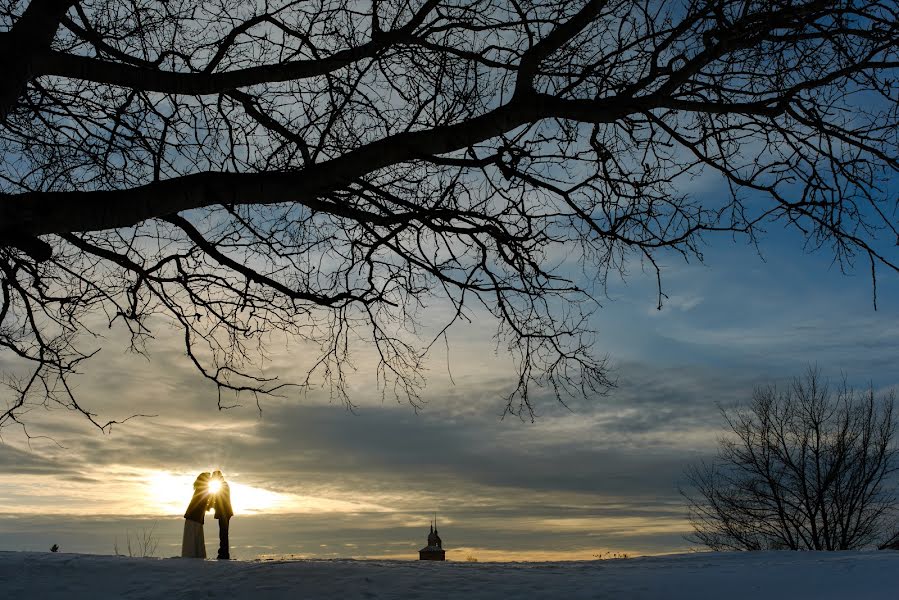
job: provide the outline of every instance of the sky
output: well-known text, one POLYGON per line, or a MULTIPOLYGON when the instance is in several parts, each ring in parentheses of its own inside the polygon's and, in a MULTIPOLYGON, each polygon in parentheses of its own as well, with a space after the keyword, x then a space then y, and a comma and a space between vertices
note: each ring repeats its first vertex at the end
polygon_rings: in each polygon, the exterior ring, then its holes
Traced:
MULTIPOLYGON (((496 324, 482 315, 449 331, 449 352, 436 351, 430 359, 421 408, 383 398, 372 382, 371 363, 362 362, 350 389, 355 411, 331 400, 325 389, 267 399, 220 411, 216 405, 216 390, 191 366, 177 331, 157 321, 147 357, 127 353, 126 336, 113 328, 75 382, 80 399, 104 421, 145 413, 102 434, 76 415, 58 409, 28 413, 30 439, 14 428, 0 431, 0 550, 45 550, 57 543, 63 551, 109 554, 135 536, 152 530, 162 556, 179 555, 183 516, 196 474, 220 468, 231 484, 236 515, 231 525, 232 556, 413 558, 426 541, 429 522, 436 513, 448 559, 509 560, 588 559, 612 554, 649 555, 694 550, 681 490, 687 466, 712 457, 724 424, 719 410, 749 400, 755 386, 786 383, 813 364, 832 379, 885 390, 899 383, 899 278, 881 271, 875 312, 867 262, 845 275, 826 252, 806 253, 800 238, 773 225, 758 249, 726 235, 707 236, 702 263, 668 255, 660 258, 666 302, 658 311, 654 276, 633 264, 625 281, 612 280, 591 325, 599 332, 596 351, 608 355, 616 385, 607 395, 583 398, 563 407, 547 396, 536 396, 537 419, 502 418, 505 396, 514 386, 514 370, 491 336, 496 324)), ((269 346, 273 371, 301 374, 310 357, 301 346, 269 346)), ((720 190, 699 176, 685 192, 713 195, 720 190)), ((214 546, 216 526, 211 518, 205 526, 209 549, 214 546)))
MULTIPOLYGON (((232 556, 367 557, 413 558, 425 543, 429 520, 436 513, 448 559, 509 560, 587 559, 612 553, 657 554, 694 550, 680 490, 687 465, 712 456, 724 426, 718 409, 749 400, 754 386, 786 382, 812 364, 833 380, 845 375, 851 384, 886 389, 899 383, 894 367, 899 359, 899 284, 886 273, 878 280, 878 311, 874 310, 867 268, 844 276, 826 254, 804 254, 799 239, 771 229, 759 255, 755 248, 726 238, 710 238, 702 265, 672 258, 664 263, 665 307, 656 311, 655 278, 634 268, 625 282, 613 282, 593 325, 600 331, 597 350, 609 354, 617 387, 606 396, 583 399, 564 408, 550 398, 538 398, 536 422, 501 416, 514 371, 489 335, 495 324, 484 320, 451 331, 448 356, 437 354, 430 361, 422 409, 382 399, 363 373, 350 385, 356 411, 331 402, 324 391, 263 400, 261 413, 254 404, 217 411, 215 390, 195 372, 182 352, 178 334, 160 323, 148 359, 126 353, 124 339, 113 330, 77 381, 79 397, 104 418, 122 418, 138 412, 156 416, 130 420, 104 435, 70 413, 51 411, 29 414, 31 440, 5 429, 0 450, 0 550, 45 550, 55 543, 64 551, 108 554, 130 537, 151 529, 159 540, 159 556, 179 555, 183 515, 196 473, 221 468, 232 485, 236 514, 231 526, 232 556)), ((272 360, 286 370, 304 363, 302 347, 274 350, 272 360)), ((216 524, 209 518, 206 527, 207 545, 214 547, 216 524)))

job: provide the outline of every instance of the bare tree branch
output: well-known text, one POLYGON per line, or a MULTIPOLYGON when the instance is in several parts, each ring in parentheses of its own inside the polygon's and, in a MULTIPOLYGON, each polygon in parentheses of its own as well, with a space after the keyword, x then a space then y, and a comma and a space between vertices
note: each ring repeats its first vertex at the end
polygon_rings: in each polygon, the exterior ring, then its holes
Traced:
POLYGON ((694 533, 689 538, 716 550, 752 550, 777 549, 834 551, 889 545, 896 532, 899 501, 892 487, 897 469, 896 423, 893 413, 895 393, 877 399, 872 388, 859 394, 844 384, 834 394, 816 369, 810 368, 804 377, 795 379, 787 391, 779 391, 773 387, 756 389, 750 404, 744 409, 723 412, 730 434, 720 441, 717 461, 693 466, 687 473, 692 488, 683 492, 688 501, 694 533))
MULTIPOLYGON (((664 257, 701 260, 704 237, 723 232, 760 244, 766 227, 783 223, 849 271, 859 255, 874 279, 899 273, 894 185, 899 167, 899 10, 896 3, 858 0, 688 0, 660 3, 647 0, 393 1, 148 2, 35 0, 0 7, 0 284, 0 351, 12 358, 0 426, 49 401, 92 415, 68 391, 67 378, 93 354, 96 324, 125 326, 133 350, 141 352, 158 316, 181 329, 188 359, 224 392, 263 395, 320 385, 351 407, 346 385, 359 351, 373 353, 381 391, 419 407, 427 353, 451 328, 482 310, 497 322, 497 345, 514 363, 506 409, 533 419, 537 396, 602 395, 613 384, 605 358, 597 355, 590 317, 599 305, 591 293, 638 261, 656 276, 661 306, 664 257), (304 376, 285 382, 259 368, 273 334, 314 349, 304 376), (713 197, 687 194, 683 182, 700 175, 713 178, 723 191, 713 197), (594 280, 572 280, 575 263, 594 280)), ((792 525, 785 512, 786 543, 815 535, 792 525)))

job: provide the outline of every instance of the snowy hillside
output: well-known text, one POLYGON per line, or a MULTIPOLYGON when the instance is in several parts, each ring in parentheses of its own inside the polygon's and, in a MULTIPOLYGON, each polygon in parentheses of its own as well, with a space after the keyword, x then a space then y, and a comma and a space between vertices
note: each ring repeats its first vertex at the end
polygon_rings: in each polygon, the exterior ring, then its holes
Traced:
POLYGON ((326 599, 384 598, 487 599, 540 598, 578 599, 582 598, 695 600, 707 598, 776 600, 787 599, 894 600, 899 597, 899 552, 835 553, 704 553, 590 562, 528 563, 478 563, 332 560, 223 562, 182 559, 137 559, 90 555, 11 552, 0 552, 0 597, 12 599, 42 599, 162 598, 166 600, 206 598, 227 598, 237 600, 262 600, 272 598, 326 599))

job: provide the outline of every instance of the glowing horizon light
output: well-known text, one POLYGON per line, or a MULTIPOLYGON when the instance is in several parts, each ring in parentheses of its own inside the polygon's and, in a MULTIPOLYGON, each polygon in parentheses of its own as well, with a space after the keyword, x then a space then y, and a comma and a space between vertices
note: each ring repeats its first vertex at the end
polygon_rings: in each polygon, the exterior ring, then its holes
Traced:
MULTIPOLYGON (((274 491, 245 484, 230 478, 226 474, 225 479, 229 486, 231 504, 236 515, 300 513, 356 513, 360 511, 389 513, 395 511, 386 505, 353 499, 349 500, 318 495, 309 495, 274 491)), ((191 499, 196 476, 191 474, 147 470, 138 475, 138 482, 132 494, 141 498, 140 507, 133 511, 137 514, 161 514, 170 515, 183 514, 191 499)), ((207 489, 211 492, 211 479, 207 489)))
MULTIPOLYGON (((159 512, 170 514, 182 513, 189 502, 192 493, 195 476, 187 474, 178 475, 167 472, 156 472, 148 476, 146 484, 148 506, 159 512)), ((232 481, 229 481, 233 509, 236 514, 247 514, 278 509, 290 505, 290 498, 286 495, 232 481)), ((221 487, 221 481, 211 479, 208 484, 208 491, 213 494, 221 487)))
POLYGON ((238 483, 231 483, 230 485, 232 503, 233 509, 236 514, 246 514, 271 510, 287 506, 290 502, 289 497, 279 493, 238 483))

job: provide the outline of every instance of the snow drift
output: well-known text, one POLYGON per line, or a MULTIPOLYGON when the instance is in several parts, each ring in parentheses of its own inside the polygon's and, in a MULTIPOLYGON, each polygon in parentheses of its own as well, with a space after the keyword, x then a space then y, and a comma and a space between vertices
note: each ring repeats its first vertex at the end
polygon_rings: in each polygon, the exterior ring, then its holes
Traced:
POLYGON ((0 552, 0 597, 12 599, 166 599, 227 598, 235 600, 260 600, 278 598, 322 599, 389 598, 424 598, 485 600, 519 598, 596 599, 753 599, 772 600, 785 599, 894 600, 899 597, 899 552, 821 552, 703 553, 598 561, 538 563, 476 563, 397 561, 317 560, 285 561, 268 560, 219 562, 193 559, 146 559, 58 553, 0 552))

